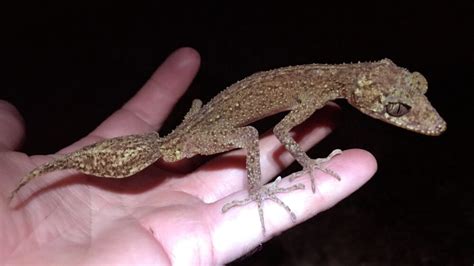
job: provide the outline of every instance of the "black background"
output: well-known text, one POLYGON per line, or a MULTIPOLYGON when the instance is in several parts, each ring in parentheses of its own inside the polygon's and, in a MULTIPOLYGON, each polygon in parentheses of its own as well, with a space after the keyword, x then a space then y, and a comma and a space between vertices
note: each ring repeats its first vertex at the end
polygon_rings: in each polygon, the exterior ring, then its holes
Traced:
MULTIPOLYGON (((2 9, 1 72, 0 98, 13 102, 24 116, 27 132, 23 150, 29 154, 52 153, 85 135, 132 96, 170 52, 179 47, 192 46, 202 54, 202 67, 190 90, 181 100, 161 132, 166 133, 180 122, 194 97, 206 101, 228 85, 254 72, 282 66, 309 63, 334 63, 378 60, 387 57, 399 65, 424 73, 430 84, 428 95, 432 103, 448 123, 448 131, 440 137, 421 136, 366 117, 343 102, 343 118, 337 130, 309 153, 314 157, 324 156, 334 148, 362 148, 374 153, 380 167, 375 177, 361 189, 332 209, 275 238, 246 258, 237 261, 234 265, 299 265, 303 264, 334 265, 471 265, 474 261, 473 175, 469 164, 472 158, 472 100, 474 60, 473 45, 474 5, 472 1, 434 3, 382 1, 371 3, 354 1, 350 4, 340 1, 305 4, 296 2, 249 4, 234 1, 230 4, 169 5, 157 1, 153 4, 132 4, 128 1, 123 4, 20 4, 2 9)), ((295 164, 288 172, 296 170, 295 164)))

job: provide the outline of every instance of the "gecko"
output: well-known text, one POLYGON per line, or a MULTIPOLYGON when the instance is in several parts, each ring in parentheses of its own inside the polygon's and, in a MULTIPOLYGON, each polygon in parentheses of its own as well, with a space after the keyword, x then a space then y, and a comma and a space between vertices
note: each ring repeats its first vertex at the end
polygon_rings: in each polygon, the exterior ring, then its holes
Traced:
POLYGON ((279 187, 280 177, 270 184, 262 184, 259 149, 259 134, 256 128, 248 124, 280 112, 289 112, 273 128, 274 135, 301 166, 302 170, 291 175, 292 179, 309 172, 313 194, 315 190, 314 170, 320 170, 340 180, 340 176, 330 169, 323 167, 326 162, 343 151, 335 149, 327 158, 311 159, 290 135, 290 130, 307 119, 317 110, 336 99, 346 99, 352 106, 371 117, 422 134, 436 136, 446 130, 446 123, 432 106, 425 95, 428 87, 427 81, 422 74, 399 67, 388 58, 379 61, 348 64, 313 64, 285 67, 256 73, 233 84, 221 92, 204 105, 201 100, 195 99, 183 120, 172 132, 162 137, 156 132, 123 136, 104 140, 70 153, 39 166, 23 177, 10 195, 10 201, 20 189, 34 178, 56 170, 73 169, 86 174, 99 177, 120 178, 132 176, 160 159, 166 162, 173 162, 198 155, 211 155, 237 149, 244 149, 246 153, 246 166, 248 185, 248 197, 243 199, 226 203, 222 209, 223 213, 233 208, 255 202, 257 206, 263 235, 266 231, 262 204, 266 200, 274 201, 288 212, 292 221, 296 222, 296 216, 284 202, 278 198, 278 194, 305 188, 303 184, 296 184, 286 187, 279 187))

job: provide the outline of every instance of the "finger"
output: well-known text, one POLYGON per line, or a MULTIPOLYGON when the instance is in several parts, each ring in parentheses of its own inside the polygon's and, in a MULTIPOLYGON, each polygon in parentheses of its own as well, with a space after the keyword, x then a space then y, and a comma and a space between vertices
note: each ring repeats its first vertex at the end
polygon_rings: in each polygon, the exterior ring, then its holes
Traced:
POLYGON ((159 129, 173 107, 186 90, 197 73, 200 63, 200 58, 198 52, 191 48, 181 48, 172 53, 154 73, 142 88, 137 92, 135 96, 126 103, 108 118, 87 137, 74 144, 65 150, 68 151, 97 141, 103 138, 110 138, 123 135, 134 134, 153 131, 159 129))
POLYGON ((172 54, 166 60, 151 77, 140 91, 128 102, 124 106, 125 109, 137 115, 142 120, 156 129, 160 128, 163 122, 167 117, 178 100, 188 88, 195 76, 200 66, 200 57, 198 52, 191 48, 186 47, 177 50, 172 54))
MULTIPOLYGON (((218 261, 230 261, 241 256, 254 248, 262 242, 270 239, 272 235, 277 234, 295 225, 291 220, 287 212, 280 206, 270 201, 263 202, 265 224, 267 233, 263 240, 259 217, 256 204, 252 203, 242 207, 235 207, 222 215, 221 209, 224 204, 233 200, 246 198, 249 194, 244 190, 215 203, 209 205, 209 211, 213 217, 212 221, 216 222, 209 227, 214 229, 212 233, 212 241, 218 261)), ((296 225, 333 206, 359 188, 373 176, 377 167, 375 159, 371 154, 363 150, 345 150, 344 153, 328 162, 327 166, 340 174, 343 180, 339 181, 328 175, 318 171, 318 191, 314 195, 309 188, 310 184, 308 176, 303 176, 291 184, 284 180, 280 183, 280 187, 289 186, 297 182, 305 183, 306 189, 277 195, 279 199, 286 203, 297 216, 296 225)))
POLYGON ((181 48, 172 53, 156 71, 139 92, 119 110, 115 113, 94 131, 93 134, 109 137, 126 134, 136 133, 140 133, 144 131, 157 130, 169 114, 173 107, 189 86, 198 70, 200 62, 199 54, 193 48, 181 48))
MULTIPOLYGON (((183 189, 188 192, 201 198, 205 202, 212 202, 240 190, 248 187, 247 176, 245 165, 245 150, 240 149, 227 153, 212 160, 198 169, 195 174, 184 180, 177 182, 182 182, 183 189)), ((327 136, 334 129, 338 119, 339 113, 339 107, 335 104, 331 104, 317 112, 306 121, 294 129, 292 135, 305 151, 306 151, 327 136)), ((266 183, 296 160, 292 156, 282 145, 271 131, 266 133, 260 141, 259 145, 260 149, 260 158, 262 173, 262 182, 266 183)))
POLYGON ((23 120, 20 114, 14 106, 8 102, 0 99, 0 150, 13 150, 18 149, 23 140, 24 134, 24 125, 23 120))

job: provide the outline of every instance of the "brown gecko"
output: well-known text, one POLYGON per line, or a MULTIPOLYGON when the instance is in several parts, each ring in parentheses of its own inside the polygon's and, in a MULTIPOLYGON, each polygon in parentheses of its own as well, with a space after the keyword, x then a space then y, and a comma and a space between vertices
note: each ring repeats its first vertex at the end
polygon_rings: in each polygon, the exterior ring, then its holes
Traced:
MULTIPOLYGON (((274 183, 267 185, 262 184, 258 142, 259 135, 256 129, 248 124, 252 122, 282 111, 290 111, 274 128, 274 134, 294 158, 303 166, 303 170, 292 175, 292 178, 318 169, 340 179, 338 175, 329 169, 323 167, 323 163, 342 151, 336 149, 325 159, 311 159, 288 133, 291 129, 305 120, 329 101, 342 98, 367 115, 409 130, 428 135, 440 135, 446 128, 446 124, 424 95, 427 90, 427 80, 419 73, 409 71, 396 65, 387 59, 376 62, 334 65, 313 64, 287 67, 254 74, 228 87, 203 106, 200 100, 194 100, 182 123, 174 131, 162 138, 156 132, 112 138, 90 145, 40 166, 24 176, 12 193, 10 199, 26 184, 34 178, 52 171, 67 169, 75 169, 83 173, 101 177, 118 178, 128 177, 142 170, 160 158, 168 163, 199 154, 208 155, 224 152, 241 147, 247 151, 246 162, 249 195, 247 199, 233 201, 224 205, 222 211, 253 202, 257 203, 263 234, 265 230, 262 202, 268 198, 277 203, 287 210, 294 222, 296 217, 289 207, 278 198, 276 194, 305 188, 301 183, 284 188, 278 187, 279 177, 274 183)), ((311 173, 311 182, 313 193, 315 189, 314 178, 311 173)))

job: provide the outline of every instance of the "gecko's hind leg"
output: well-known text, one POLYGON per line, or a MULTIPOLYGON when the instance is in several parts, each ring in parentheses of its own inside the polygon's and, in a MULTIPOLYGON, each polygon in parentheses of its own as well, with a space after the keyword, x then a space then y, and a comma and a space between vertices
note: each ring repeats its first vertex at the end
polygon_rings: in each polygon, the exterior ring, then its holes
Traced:
POLYGON ((263 234, 265 235, 266 231, 264 219, 263 208, 263 201, 267 200, 271 200, 275 202, 286 210, 289 214, 292 222, 296 222, 296 216, 289 206, 287 205, 276 196, 276 194, 281 193, 290 192, 296 190, 305 188, 303 184, 296 184, 292 186, 284 188, 278 186, 281 180, 280 175, 275 181, 262 187, 254 192, 250 192, 250 194, 248 198, 241 200, 235 200, 231 202, 227 203, 223 206, 222 211, 224 213, 230 209, 236 207, 244 206, 252 202, 256 202, 257 204, 260 220, 263 234))
POLYGON ((342 153, 343 152, 339 149, 334 149, 326 158, 310 159, 305 163, 303 165, 303 170, 294 173, 288 176, 291 182, 292 181, 298 177, 305 174, 310 173, 311 185, 313 194, 316 190, 315 180, 313 172, 315 168, 333 177, 339 181, 341 180, 341 178, 337 173, 330 169, 323 166, 323 164, 327 162, 333 158, 334 157, 342 153))

